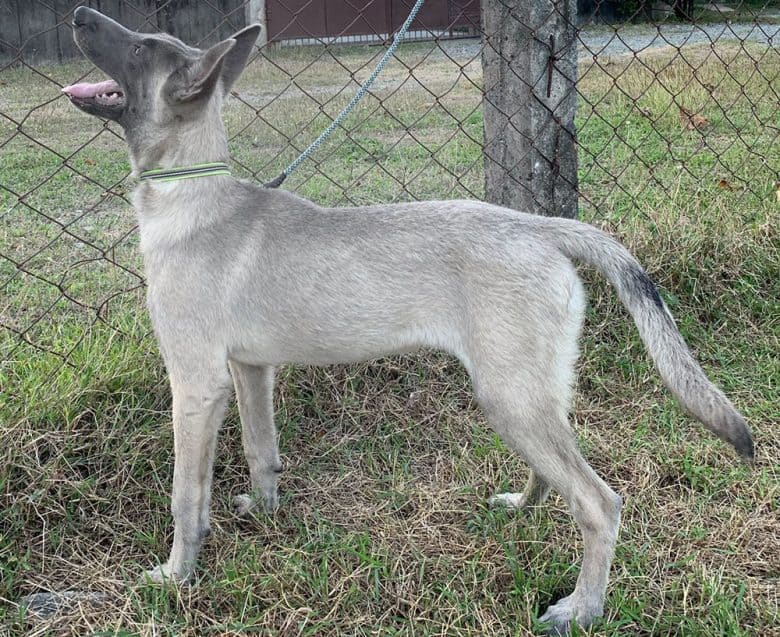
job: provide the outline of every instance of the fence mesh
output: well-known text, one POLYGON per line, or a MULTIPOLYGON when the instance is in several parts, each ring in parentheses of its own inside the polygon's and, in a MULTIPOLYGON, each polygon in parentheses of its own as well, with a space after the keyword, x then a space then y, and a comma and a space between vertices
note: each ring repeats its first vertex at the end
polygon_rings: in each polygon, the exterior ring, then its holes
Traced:
MULTIPOLYGON (((577 36, 577 101, 578 193, 581 219, 617 227, 628 213, 652 217, 659 202, 672 199, 695 215, 697 207, 722 206, 748 219, 754 211, 775 201, 780 162, 780 8, 776 2, 697 3, 677 2, 670 6, 582 1, 577 36)), ((46 390, 30 386, 29 367, 39 365, 52 379, 64 367, 86 369, 97 330, 114 338, 141 338, 148 332, 138 309, 144 287, 128 193, 133 185, 120 127, 88 117, 72 108, 58 89, 83 78, 102 79, 102 75, 79 57, 70 43, 70 19, 77 2, 38 1, 1 5, 0 74, 0 288, 0 319, 3 387, 25 392, 46 390)), ((484 159, 482 49, 478 2, 440 2, 412 27, 412 42, 404 44, 359 107, 329 141, 283 186, 324 204, 360 204, 401 200, 484 196, 484 159)), ((286 0, 183 3, 117 0, 102 9, 130 27, 148 31, 164 29, 203 47, 239 29, 263 8, 272 40, 259 46, 224 110, 237 173, 263 183, 273 178, 331 121, 373 69, 393 31, 414 2, 375 3, 341 2, 342 15, 319 15, 327 4, 286 0)))

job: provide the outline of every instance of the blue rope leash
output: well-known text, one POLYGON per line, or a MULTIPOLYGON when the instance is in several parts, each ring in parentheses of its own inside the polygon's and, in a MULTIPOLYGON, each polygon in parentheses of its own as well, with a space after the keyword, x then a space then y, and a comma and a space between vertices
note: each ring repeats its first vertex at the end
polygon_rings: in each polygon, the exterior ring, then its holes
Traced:
POLYGON ((295 171, 333 132, 349 114, 368 91, 375 80, 384 68, 397 49, 423 4, 425 0, 417 0, 409 15, 394 37, 393 41, 369 77, 360 87, 356 94, 326 129, 274 180, 265 185, 269 188, 275 188, 281 185, 287 177, 295 171))

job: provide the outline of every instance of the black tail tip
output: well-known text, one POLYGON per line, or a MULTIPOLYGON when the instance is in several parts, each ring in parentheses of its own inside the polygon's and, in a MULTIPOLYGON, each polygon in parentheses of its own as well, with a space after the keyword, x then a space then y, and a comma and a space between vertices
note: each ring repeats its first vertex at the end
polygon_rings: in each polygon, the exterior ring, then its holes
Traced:
POLYGON ((754 461, 754 445, 752 437, 747 427, 744 427, 732 442, 737 452, 744 461, 752 465, 754 461))

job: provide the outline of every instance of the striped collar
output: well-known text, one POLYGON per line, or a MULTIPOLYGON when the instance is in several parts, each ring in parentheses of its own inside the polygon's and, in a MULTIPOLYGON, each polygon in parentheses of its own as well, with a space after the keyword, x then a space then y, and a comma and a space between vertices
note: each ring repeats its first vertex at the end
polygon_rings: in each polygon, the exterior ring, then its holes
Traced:
POLYGON ((139 177, 142 180, 151 180, 164 182, 168 182, 183 179, 221 175, 231 175, 230 169, 226 163, 217 162, 192 165, 190 166, 148 170, 141 173, 139 177))

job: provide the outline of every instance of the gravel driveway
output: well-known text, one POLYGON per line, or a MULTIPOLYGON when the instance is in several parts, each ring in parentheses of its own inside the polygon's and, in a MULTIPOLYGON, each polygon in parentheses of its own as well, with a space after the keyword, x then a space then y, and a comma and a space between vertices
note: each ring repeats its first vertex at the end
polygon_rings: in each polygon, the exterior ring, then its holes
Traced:
MULTIPOLYGON (((742 24, 712 23, 694 25, 680 24, 656 25, 631 25, 621 26, 618 31, 610 27, 596 26, 584 29, 580 34, 579 54, 580 58, 589 58, 595 55, 623 55, 663 48, 669 46, 679 47, 689 45, 714 42, 743 41, 780 46, 780 24, 758 22, 742 24)), ((480 54, 480 41, 476 39, 442 41, 441 46, 447 53, 455 57, 461 56, 470 58, 480 54)))

